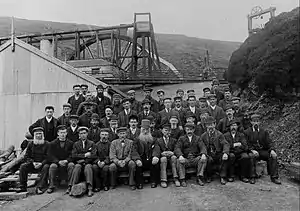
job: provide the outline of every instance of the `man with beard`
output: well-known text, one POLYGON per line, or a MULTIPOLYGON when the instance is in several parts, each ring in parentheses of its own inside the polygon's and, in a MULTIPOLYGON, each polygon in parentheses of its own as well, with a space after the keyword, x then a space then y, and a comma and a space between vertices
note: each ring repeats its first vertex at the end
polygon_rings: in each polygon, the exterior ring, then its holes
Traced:
POLYGON ((142 110, 142 106, 141 102, 136 100, 135 95, 136 91, 135 93, 135 90, 129 90, 127 93, 129 97, 131 105, 131 108, 137 112, 138 113, 142 110))
POLYGON ((240 124, 238 120, 237 119, 233 119, 229 122, 230 130, 230 131, 224 134, 224 136, 226 140, 229 144, 230 146, 229 163, 228 182, 233 182, 234 180, 235 162, 238 162, 240 169, 240 178, 242 182, 248 183, 249 181, 249 169, 251 168, 250 163, 250 158, 248 154, 248 147, 247 142, 243 133, 238 132, 238 125, 240 124))
POLYGON ((216 130, 216 122, 214 118, 210 116, 206 120, 205 125, 208 131, 201 135, 201 140, 205 143, 207 150, 208 159, 207 166, 207 182, 210 183, 212 178, 213 172, 213 165, 216 164, 220 164, 220 181, 222 185, 226 184, 227 171, 228 167, 228 159, 230 147, 228 142, 226 141, 224 136, 220 131, 216 130))
POLYGON ((112 106, 108 105, 105 107, 105 117, 101 118, 100 122, 104 129, 105 128, 109 128, 109 121, 111 117, 113 114, 113 110, 112 106))
POLYGON ((51 142, 49 146, 48 157, 50 165, 49 172, 49 183, 50 181, 49 187, 47 191, 49 194, 53 192, 55 188, 55 181, 58 175, 61 179, 61 177, 67 174, 68 182, 70 182, 70 181, 74 167, 74 163, 72 161, 72 155, 73 143, 75 143, 68 139, 67 138, 67 129, 65 125, 60 125, 57 129, 58 136, 55 140, 51 142))
POLYGON ((81 84, 80 89, 81 87, 81 95, 84 97, 86 97, 86 95, 88 91, 88 85, 86 84, 81 84))
POLYGON ((251 151, 250 155, 251 159, 251 167, 252 165, 250 177, 251 175, 251 177, 250 181, 255 182, 255 171, 256 161, 261 160, 267 161, 268 165, 268 171, 270 175, 271 179, 272 182, 276 184, 281 184, 281 181, 279 179, 278 170, 277 155, 271 139, 268 132, 261 127, 260 117, 261 116, 257 114, 253 114, 251 117, 251 121, 252 127, 247 129, 248 130, 244 131, 249 148, 250 152, 251 151))
POLYGON ((73 143, 77 142, 79 138, 78 133, 78 127, 79 117, 76 115, 70 115, 69 122, 70 120, 70 125, 67 129, 67 138, 73 142, 73 143))
POLYGON ((156 101, 153 97, 152 99, 151 93, 153 90, 152 88, 146 87, 143 89, 145 97, 144 101, 145 100, 149 100, 151 104, 151 111, 155 112, 153 113, 158 113, 159 111, 159 105, 158 101, 156 101))
POLYGON ((100 118, 101 118, 105 116, 105 111, 104 111, 106 106, 109 105, 111 105, 111 102, 109 98, 105 96, 104 95, 104 89, 102 85, 101 84, 97 86, 96 91, 97 91, 97 95, 94 99, 94 102, 98 105, 98 109, 100 118))
POLYGON ((123 128, 118 128, 117 132, 119 137, 120 138, 113 141, 112 142, 110 148, 110 154, 109 152, 110 161, 112 162, 109 167, 109 170, 111 174, 111 181, 110 183, 113 190, 116 186, 117 172, 124 171, 128 171, 129 173, 129 184, 132 190, 135 190, 136 188, 135 184, 134 175, 136 169, 136 165, 134 161, 132 160, 133 146, 133 141, 126 138, 127 134, 127 128, 125 127, 121 127, 123 128))
POLYGON ((122 99, 120 94, 115 93, 112 97, 113 100, 112 101, 113 113, 117 115, 123 110, 123 106, 121 102, 121 98, 122 99))
POLYGON ((184 111, 185 118, 187 114, 188 113, 192 112, 195 116, 196 118, 196 122, 200 121, 199 116, 200 118, 200 109, 196 107, 196 97, 192 95, 188 97, 188 104, 189 104, 187 108, 184 111))
POLYGON ((148 99, 146 99, 142 101, 142 109, 143 109, 139 114, 138 112, 139 125, 141 124, 141 120, 144 119, 145 119, 149 116, 154 116, 152 117, 156 118, 157 114, 150 110, 151 108, 151 101, 148 99))
POLYGON ((224 90, 224 99, 220 100, 219 104, 218 104, 225 112, 225 109, 228 104, 231 105, 232 105, 232 94, 229 87, 225 87, 224 90))
POLYGON ((210 117, 211 116, 216 120, 216 124, 218 124, 221 119, 225 117, 225 113, 222 108, 217 105, 217 98, 215 94, 210 94, 208 98, 210 103, 208 104, 210 104, 208 108, 210 113, 210 117))
POLYGON ((202 109, 200 115, 200 122, 198 122, 198 123, 195 127, 195 132, 194 132, 197 136, 201 137, 201 135, 207 131, 207 127, 206 129, 205 123, 206 119, 209 117, 209 112, 207 108, 206 109, 202 109))
POLYGON ((159 162, 159 158, 155 156, 154 152, 156 147, 158 147, 156 144, 156 139, 151 135, 150 128, 150 121, 147 119, 143 119, 141 123, 141 132, 139 136, 135 141, 134 143, 135 149, 134 153, 133 158, 136 164, 136 178, 137 188, 142 190, 144 181, 143 178, 143 172, 147 170, 150 170, 150 174, 151 188, 156 188, 160 180, 159 162))
POLYGON ((174 105, 173 110, 178 112, 179 114, 179 121, 182 123, 180 124, 184 124, 185 119, 184 118, 184 108, 182 104, 182 98, 180 96, 176 96, 175 98, 174 96, 174 105))
POLYGON ((39 119, 29 127, 29 131, 33 136, 33 129, 37 127, 42 127, 44 130, 44 134, 45 140, 50 142, 56 138, 57 137, 57 133, 56 129, 59 124, 57 119, 54 116, 53 118, 54 111, 54 107, 52 106, 46 106, 45 109, 46 116, 40 119, 39 119))
POLYGON ((158 139, 157 140, 157 147, 153 148, 155 149, 153 153, 155 158, 156 157, 160 158, 160 173, 161 187, 165 188, 168 186, 167 183, 167 170, 168 162, 171 167, 172 171, 172 173, 176 187, 180 187, 180 183, 178 179, 177 168, 177 158, 174 153, 175 145, 177 141, 177 139, 171 138, 170 135, 171 125, 169 123, 162 125, 162 131, 163 137, 158 139))
POLYGON ((215 78, 212 82, 211 94, 215 94, 216 95, 216 99, 217 99, 216 105, 218 105, 220 100, 224 99, 224 95, 220 90, 220 84, 218 80, 216 79, 215 78))
POLYGON ((77 84, 73 86, 74 95, 68 98, 67 104, 68 102, 71 106, 72 110, 71 109, 71 114, 75 115, 77 111, 80 104, 85 101, 85 100, 84 96, 80 94, 81 87, 79 87, 81 86, 77 84))
POLYGON ((170 135, 169 135, 170 137, 175 139, 176 140, 177 140, 182 136, 184 135, 184 131, 178 127, 179 120, 177 116, 171 116, 169 120, 170 126, 170 135))
POLYGON ((129 118, 129 128, 127 132, 127 138, 131 140, 135 140, 139 135, 140 134, 140 130, 141 129, 137 128, 138 123, 138 119, 137 115, 131 115, 129 118))
POLYGON ((93 111, 93 107, 97 105, 93 102, 85 102, 84 106, 85 110, 85 114, 84 112, 79 118, 79 122, 78 125, 81 126, 88 127, 88 129, 91 125, 91 117, 94 112, 93 111))
POLYGON ((224 134, 230 131, 230 121, 233 120, 234 116, 234 110, 231 104, 227 104, 229 105, 226 105, 225 109, 226 117, 222 118, 217 125, 217 129, 222 133, 224 134))
POLYGON ((69 186, 67 192, 67 194, 72 194, 71 190, 72 186, 79 183, 80 181, 81 172, 83 171, 84 173, 84 177, 87 184, 88 191, 88 195, 90 198, 93 194, 93 175, 92 164, 96 157, 96 147, 94 142, 90 140, 87 139, 89 129, 86 127, 79 127, 78 129, 79 137, 79 141, 78 141, 73 145, 72 156, 75 166, 70 179, 69 186))
POLYGON ((100 141, 96 143, 97 152, 96 154, 97 158, 94 162, 93 167, 94 181, 95 187, 94 191, 99 193, 101 185, 103 188, 104 186, 104 191, 108 191, 109 189, 109 167, 111 162, 109 157, 110 145, 111 145, 108 139, 109 135, 109 129, 107 128, 102 128, 100 132, 100 141), (101 178, 102 180, 102 185, 101 182, 101 178))
POLYGON ((149 116, 145 119, 148 119, 150 122, 150 131, 151 135, 155 138, 159 138, 162 137, 162 134, 160 130, 158 128, 157 130, 156 124, 156 120, 153 116, 149 116))
POLYGON ((99 119, 99 115, 95 113, 93 113, 91 117, 91 127, 89 128, 88 139, 89 140, 94 141, 92 142, 97 143, 100 139, 100 134, 99 119))
MULTIPOLYGON (((158 118, 157 123, 160 129, 162 125, 168 123, 171 116, 177 116, 178 119, 180 119, 180 115, 178 111, 174 110, 171 109, 172 102, 171 98, 166 98, 162 101, 164 102, 164 106, 165 108, 158 113, 158 118)), ((179 126, 181 126, 181 120, 179 123, 179 126)))
MULTIPOLYGON (((176 92, 176 97, 179 97, 181 100, 181 105, 184 109, 185 108, 189 105, 188 104, 186 100, 184 100, 184 90, 180 89, 179 88, 176 92)), ((174 103, 173 105, 172 103, 172 107, 176 107, 175 102, 174 103)), ((175 101, 175 99, 173 100, 175 101)))
POLYGON ((136 111, 131 109, 131 105, 130 100, 129 98, 124 98, 122 101, 123 109, 118 115, 118 123, 119 127, 128 127, 129 119, 130 116, 133 115, 137 115, 137 113, 136 111))
POLYGON ((32 129, 34 140, 28 143, 27 150, 25 155, 24 162, 20 167, 19 180, 19 187, 17 191, 15 192, 27 192, 27 187, 28 173, 35 173, 40 172, 40 178, 37 185, 36 192, 37 194, 41 194, 44 192, 43 189, 47 184, 49 168, 49 165, 47 159, 47 155, 49 144, 44 138, 44 129, 41 127, 37 127, 32 129))
POLYGON ((68 127, 70 125, 69 116, 70 118, 71 106, 69 103, 65 103, 67 104, 63 104, 63 110, 64 114, 62 116, 58 117, 58 121, 59 125, 64 125, 68 127))
POLYGON ((158 102, 158 106, 159 104, 158 108, 158 112, 162 111, 165 107, 164 103, 165 95, 165 91, 161 89, 160 88, 157 92, 158 102))
POLYGON ((177 161, 178 165, 179 177, 182 188, 187 186, 185 179, 185 168, 188 167, 196 167, 197 169, 197 181, 199 185, 203 186, 204 184, 204 172, 207 162, 206 151, 206 147, 202 140, 201 140, 199 136, 194 135, 195 125, 192 123, 186 123, 185 128, 186 135, 180 137, 176 144, 174 152, 178 159, 177 161))
POLYGON ((109 123, 109 141, 112 142, 113 140, 118 139, 117 131, 118 125, 118 119, 116 115, 112 115, 110 118, 109 123))

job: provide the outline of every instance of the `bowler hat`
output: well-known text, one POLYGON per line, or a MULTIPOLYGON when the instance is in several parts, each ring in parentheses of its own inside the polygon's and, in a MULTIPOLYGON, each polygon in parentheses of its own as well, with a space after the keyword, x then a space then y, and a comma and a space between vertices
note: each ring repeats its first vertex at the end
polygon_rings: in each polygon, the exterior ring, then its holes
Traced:
POLYGON ((173 98, 175 102, 177 100, 182 100, 182 97, 178 96, 177 96, 173 98))
POLYGON ((148 129, 150 128, 150 120, 148 119, 143 119, 141 122, 141 128, 148 129))

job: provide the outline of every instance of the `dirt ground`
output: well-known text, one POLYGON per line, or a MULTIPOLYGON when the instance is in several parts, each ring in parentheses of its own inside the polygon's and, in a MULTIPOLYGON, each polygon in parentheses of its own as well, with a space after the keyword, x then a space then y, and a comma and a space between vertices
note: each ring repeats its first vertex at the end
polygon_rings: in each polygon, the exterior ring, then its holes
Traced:
POLYGON ((299 184, 288 180, 284 180, 282 185, 279 186, 271 183, 269 178, 265 177, 257 181, 256 185, 246 184, 236 180, 234 183, 227 183, 225 186, 221 185, 217 179, 211 183, 202 187, 197 185, 194 178, 188 180, 188 187, 184 188, 176 188, 174 184, 170 184, 168 188, 163 188, 159 187, 152 189, 147 185, 141 190, 131 191, 128 186, 121 186, 116 189, 105 192, 101 191, 90 198, 86 196, 79 198, 73 198, 64 194, 64 190, 58 190, 50 195, 46 193, 42 195, 31 195, 24 199, 8 202, 4 202, 0 203, 0 210, 7 211, 78 211, 91 211, 95 210, 104 211, 133 211, 137 210, 142 211, 166 211, 170 210, 175 211, 183 211, 226 210, 230 211, 237 210, 249 211, 276 210, 280 211, 299 210, 299 184))

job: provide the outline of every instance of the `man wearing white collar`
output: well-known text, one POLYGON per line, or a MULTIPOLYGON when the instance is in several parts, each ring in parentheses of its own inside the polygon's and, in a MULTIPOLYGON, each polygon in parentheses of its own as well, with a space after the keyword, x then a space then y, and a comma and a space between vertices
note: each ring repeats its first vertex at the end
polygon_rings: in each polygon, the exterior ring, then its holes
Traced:
POLYGON ((129 128, 127 134, 128 139, 133 140, 134 140, 138 137, 140 133, 140 129, 138 128, 137 127, 138 123, 138 119, 137 115, 131 115, 129 118, 129 128))
POLYGON ((217 98, 215 94, 212 94, 208 96, 208 99, 210 103, 210 106, 208 108, 211 116, 215 118, 217 126, 219 122, 219 121, 226 116, 224 110, 220 107, 217 105, 217 98))
POLYGON ((137 115, 137 112, 131 109, 131 105, 130 100, 129 98, 126 98, 122 100, 122 104, 124 109, 118 114, 118 126, 121 127, 128 127, 129 119, 130 116, 133 115, 137 115))

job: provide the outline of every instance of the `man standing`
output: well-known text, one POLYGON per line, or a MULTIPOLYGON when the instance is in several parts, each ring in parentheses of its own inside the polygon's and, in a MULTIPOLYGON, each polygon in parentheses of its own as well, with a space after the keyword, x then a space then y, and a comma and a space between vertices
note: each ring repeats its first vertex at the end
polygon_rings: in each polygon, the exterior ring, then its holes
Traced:
POLYGON ((112 106, 108 105, 105 107, 105 117, 101 118, 100 122, 104 129, 105 128, 109 128, 109 121, 111 117, 113 114, 113 110, 112 106))
POLYGON ((162 125, 162 131, 163 137, 158 139, 157 140, 157 146, 159 147, 155 147, 154 153, 154 157, 156 157, 160 158, 160 173, 161 187, 165 188, 168 186, 167 183, 167 170, 168 162, 171 167, 172 171, 172 173, 176 187, 180 187, 180 183, 178 179, 177 168, 177 158, 174 153, 175 147, 175 145, 177 141, 177 139, 171 138, 170 135, 171 125, 169 123, 162 125))
POLYGON ((72 161, 72 155, 73 143, 75 143, 68 139, 67 138, 67 129, 65 125, 60 125, 57 129, 58 136, 55 140, 51 142, 49 146, 48 157, 50 165, 49 172, 49 183, 50 181, 49 187, 47 191, 48 193, 52 193, 54 191, 55 187, 55 181, 58 175, 61 179, 61 177, 67 174, 68 182, 70 182, 70 181, 74 167, 74 163, 72 161))
POLYGON ((112 115, 109 120, 109 141, 111 142, 116 139, 118 139, 117 131, 118 125, 118 119, 116 115, 112 115))
POLYGON ((151 111, 155 112, 153 113, 158 113, 159 111, 159 104, 153 97, 152 99, 151 92, 154 90, 151 88, 146 87, 142 90, 144 91, 145 99, 143 100, 147 100, 146 99, 150 101, 151 105, 151 111))
POLYGON ((158 101, 159 106, 158 107, 158 112, 162 111, 165 107, 164 103, 165 95, 165 91, 161 89, 160 88, 157 92, 157 96, 159 100, 158 101))
MULTIPOLYGON (((180 115, 178 111, 174 110, 171 109, 172 102, 171 98, 165 98, 163 101, 164 105, 164 109, 159 112, 158 115, 158 119, 157 123, 159 127, 159 128, 164 124, 168 123, 171 116, 177 116, 177 119, 180 120, 180 115)), ((181 126, 181 121, 179 121, 179 126, 181 126)))
POLYGON ((71 109, 71 114, 76 114, 77 111, 80 104, 85 101, 85 100, 84 96, 80 94, 81 88, 81 86, 77 84, 73 86, 74 95, 70 97, 69 98, 67 102, 68 103, 71 105, 72 111, 71 109))
POLYGON ((169 135, 170 137, 175 139, 177 141, 183 134, 184 136, 184 131, 178 126, 179 120, 177 116, 171 116, 169 120, 170 126, 170 135, 169 135))
POLYGON ((131 105, 130 100, 129 98, 124 98, 122 102, 123 107, 123 111, 121 111, 118 115, 118 123, 119 127, 128 127, 129 119, 130 116, 133 115, 137 115, 137 112, 131 109, 131 105))
POLYGON ((244 132, 246 137, 249 148, 250 151, 251 149, 250 157, 252 158, 251 161, 252 168, 251 169, 251 177, 250 182, 255 182, 255 171, 256 161, 258 160, 262 160, 267 161, 268 165, 268 169, 271 179, 272 182, 276 184, 281 184, 281 180, 280 182, 279 178, 278 170, 277 155, 268 132, 265 130, 260 126, 261 122, 260 121, 260 115, 254 113, 251 117, 251 121, 252 127, 248 129, 244 132))
POLYGON ((92 164, 96 157, 96 149, 95 144, 94 142, 87 139, 89 129, 86 127, 79 127, 78 129, 79 137, 79 141, 75 142, 73 148, 72 153, 72 157, 74 161, 75 165, 70 181, 67 193, 71 194, 71 187, 80 182, 80 178, 82 170, 83 170, 86 183, 87 183, 88 192, 88 196, 91 197, 93 194, 93 175, 92 164))
POLYGON ((87 127, 89 128, 91 125, 91 117, 94 112, 93 111, 93 107, 97 105, 93 102, 85 102, 84 106, 85 110, 85 112, 79 117, 79 121, 78 125, 80 126, 87 127))
POLYGON ((73 142, 73 143, 77 142, 79 138, 78 133, 78 125, 79 117, 76 115, 70 115, 69 122, 70 120, 70 125, 67 129, 67 138, 73 142))
POLYGON ((93 113, 91 117, 91 127, 89 128, 88 139, 89 140, 94 141, 92 142, 97 143, 100 139, 100 134, 99 119, 99 115, 95 113, 93 113))
POLYGON ((195 116, 196 118, 196 122, 199 122, 200 120, 200 109, 196 107, 196 97, 192 95, 188 97, 188 107, 184 110, 184 114, 185 118, 188 112, 192 112, 195 116))
POLYGON ((206 98, 206 102, 208 106, 210 105, 209 102, 208 97, 211 93, 211 92, 210 88, 206 87, 204 88, 203 89, 203 97, 206 98))
POLYGON ((195 133, 194 131, 195 135, 196 135, 200 137, 201 137, 201 135, 207 131, 207 129, 205 125, 205 122, 206 120, 209 116, 209 112, 207 108, 206 109, 202 109, 201 111, 200 118, 200 122, 198 122, 198 123, 195 127, 195 133))
POLYGON ((177 142, 175 148, 175 154, 179 160, 177 161, 178 165, 179 177, 182 188, 187 186, 185 179, 185 168, 188 167, 196 167, 197 169, 197 181, 199 185, 203 186, 204 184, 204 172, 207 162, 206 151, 206 147, 204 143, 199 139, 201 138, 195 135, 194 136, 195 125, 192 123, 187 123, 185 126, 185 130, 186 134, 185 136, 181 136, 177 142))
POLYGON ((230 121, 233 120, 234 116, 234 112, 233 108, 231 104, 227 104, 229 105, 226 105, 225 109, 226 117, 222 118, 217 125, 217 129, 222 133, 224 134, 230 131, 230 121))
MULTIPOLYGON (((182 104, 182 107, 185 108, 188 106, 187 100, 186 102, 184 99, 184 90, 180 89, 179 88, 176 92, 176 97, 180 97, 182 101, 181 100, 182 104)), ((175 106, 174 104, 173 108, 175 106)))
POLYGON ((36 127, 32 129, 33 137, 33 141, 29 142, 27 148, 26 154, 25 155, 24 162, 20 167, 19 180, 20 184, 19 185, 19 189, 15 192, 27 192, 27 187, 28 173, 36 173, 40 172, 41 175, 37 185, 36 192, 37 194, 41 194, 45 191, 42 189, 45 188, 47 184, 49 168, 49 164, 47 162, 47 155, 49 144, 44 138, 44 129, 41 127, 36 127))
POLYGON ((104 89, 102 85, 100 85, 102 84, 98 85, 96 89, 97 93, 97 95, 94 99, 94 102, 98 105, 98 109, 100 118, 103 118, 105 115, 105 111, 104 111, 106 106, 109 105, 111 105, 111 102, 109 98, 105 96, 104 95, 104 89))
POLYGON ((131 140, 135 140, 139 135, 140 134, 140 130, 141 129, 137 128, 138 122, 138 117, 135 115, 131 115, 129 118, 129 128, 127 132, 127 138, 131 140))
POLYGON ((71 111, 71 104, 67 103, 65 104, 63 104, 63 112, 64 112, 62 116, 58 117, 58 121, 59 125, 64 125, 68 127, 70 124, 70 123, 69 119, 71 114, 70 115, 71 111))
POLYGON ((225 111, 225 109, 228 104, 232 105, 232 95, 229 87, 225 87, 224 90, 224 97, 225 95, 224 99, 220 100, 218 105, 225 111))
POLYGON ((210 117, 211 116, 216 120, 216 124, 218 124, 221 119, 225 117, 225 113, 222 108, 217 105, 217 98, 215 94, 211 94, 211 96, 210 94, 208 98, 209 100, 209 104, 210 104, 208 108, 210 113, 210 117))
POLYGON ((174 98, 174 105, 173 110, 178 112, 179 114, 179 120, 183 126, 185 120, 184 117, 185 119, 184 114, 184 108, 182 104, 182 98, 178 96, 177 96, 175 97, 174 98))
POLYGON ((238 162, 240 169, 240 177, 242 182, 248 183, 250 175, 249 174, 249 170, 251 167, 250 162, 250 158, 248 154, 248 147, 247 142, 243 133, 239 132, 238 131, 238 125, 240 124, 238 120, 234 119, 229 122, 230 131, 226 133, 225 134, 224 136, 226 140, 229 144, 230 145, 229 164, 228 181, 233 183, 234 179, 235 167, 235 163, 238 162))
POLYGON ((88 91, 88 85, 86 84, 81 84, 80 89, 81 87, 81 93, 83 97, 86 97, 86 95, 88 91))
POLYGON ((111 162, 109 158, 109 154, 111 142, 110 144, 109 139, 109 132, 108 128, 102 128, 100 132, 100 141, 96 143, 97 155, 96 153, 97 158, 94 162, 93 167, 93 171, 95 184, 95 188, 94 191, 99 193, 101 185, 103 188, 104 186, 104 191, 108 191, 109 189, 109 167, 111 162), (101 182, 100 177, 101 179, 102 177, 102 185, 101 182))
POLYGON ((49 142, 53 141, 57 136, 57 132, 56 129, 59 124, 57 119, 54 116, 53 118, 54 111, 54 107, 52 106, 46 106, 45 109, 46 116, 40 119, 39 119, 29 127, 29 131, 33 136, 33 128, 40 127, 44 128, 43 129, 45 140, 49 142))
POLYGON ((220 100, 224 99, 224 95, 220 90, 220 84, 218 80, 216 79, 215 78, 212 82, 212 84, 211 93, 216 95, 217 102, 216 104, 218 105, 220 100))
POLYGON ((136 169, 136 165, 134 161, 132 159, 133 145, 133 141, 126 138, 127 134, 127 128, 125 127, 121 127, 123 128, 118 128, 117 132, 119 137, 120 138, 113 141, 112 142, 110 148, 110 154, 109 152, 110 161, 112 162, 109 167, 109 171, 111 172, 111 181, 110 183, 113 190, 116 186, 117 172, 120 171, 128 171, 129 173, 129 184, 132 190, 135 190, 136 188, 135 184, 134 175, 136 169))
POLYGON ((227 171, 228 167, 228 160, 230 147, 228 142, 226 141, 224 136, 220 131, 216 130, 216 122, 214 118, 209 116, 206 120, 205 125, 208 131, 201 135, 201 140, 205 143, 207 150, 208 159, 207 166, 207 182, 210 184, 213 173, 213 165, 216 164, 220 164, 220 181, 222 185, 226 184, 227 171))
POLYGON ((151 109, 151 101, 148 99, 146 99, 142 101, 142 108, 143 110, 138 114, 139 124, 139 125, 141 124, 141 120, 144 119, 145 119, 149 116, 153 116, 155 118, 157 117, 156 113, 154 113, 151 109))
POLYGON ((141 132, 139 136, 135 141, 134 144, 135 148, 135 152, 133 158, 136 164, 136 178, 137 188, 142 190, 144 181, 143 180, 143 171, 147 170, 151 170, 150 171, 151 188, 156 188, 160 180, 159 173, 159 158, 155 156, 154 155, 155 148, 159 146, 156 145, 156 139, 151 135, 150 128, 150 121, 147 119, 143 119, 141 123, 141 132))
POLYGON ((127 93, 129 97, 131 105, 131 108, 137 112, 138 113, 142 110, 142 106, 141 102, 136 100, 135 95, 136 91, 135 93, 135 90, 129 90, 127 93))
POLYGON ((199 108, 200 110, 208 108, 207 99, 206 97, 200 97, 199 100, 199 108))
POLYGON ((112 101, 113 113, 117 115, 123 110, 122 99, 120 94, 114 93, 112 99, 113 99, 112 101))

